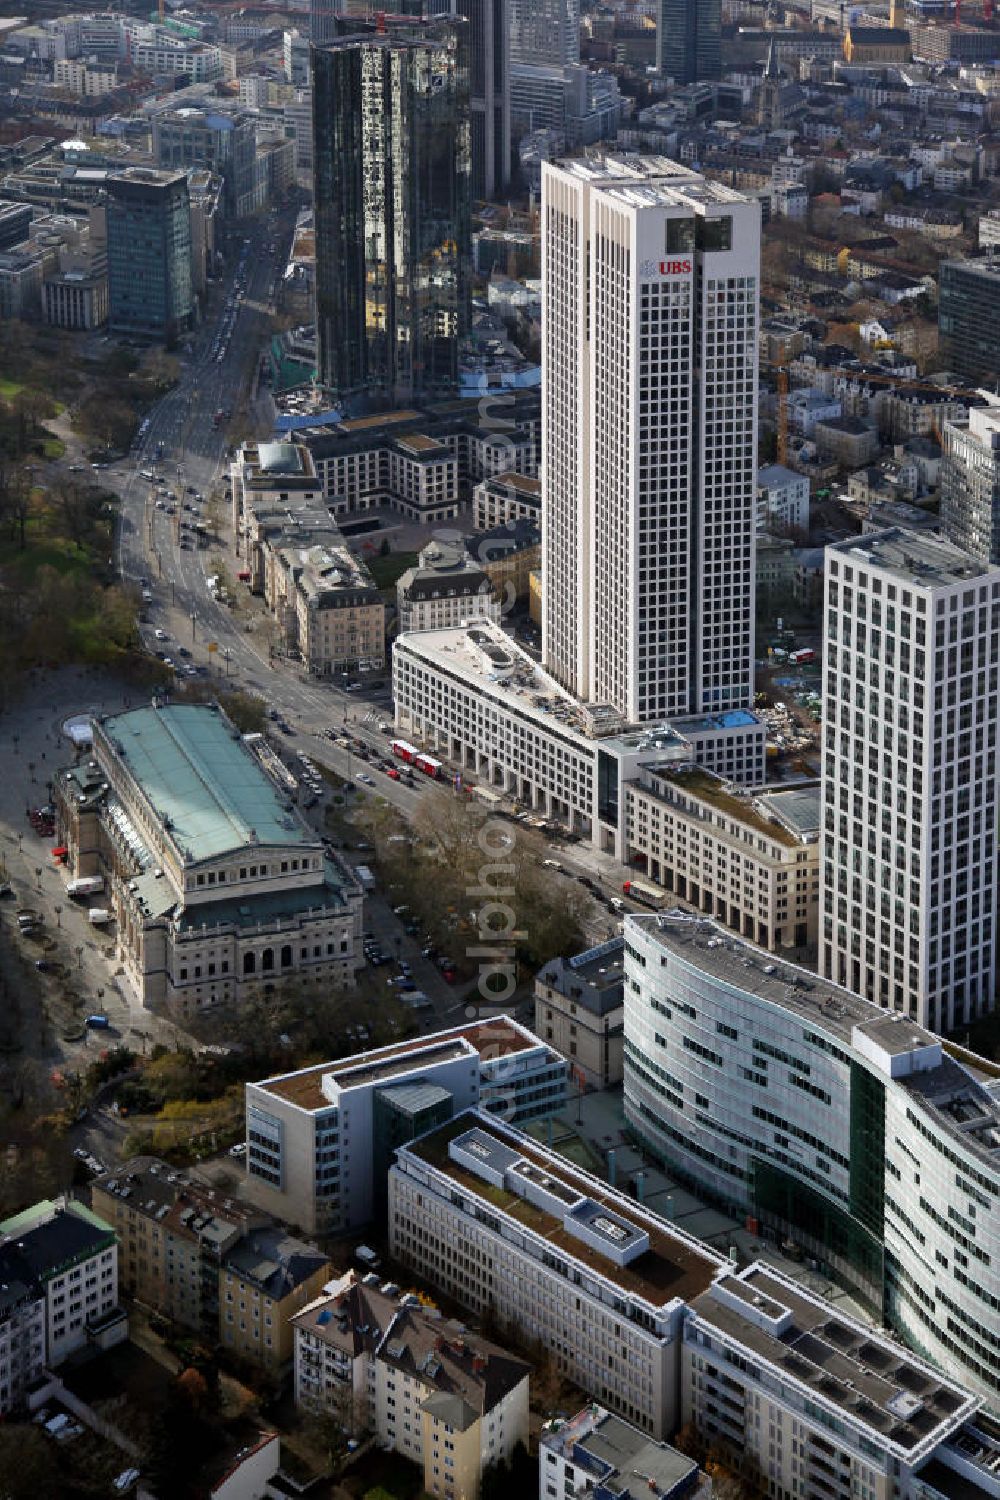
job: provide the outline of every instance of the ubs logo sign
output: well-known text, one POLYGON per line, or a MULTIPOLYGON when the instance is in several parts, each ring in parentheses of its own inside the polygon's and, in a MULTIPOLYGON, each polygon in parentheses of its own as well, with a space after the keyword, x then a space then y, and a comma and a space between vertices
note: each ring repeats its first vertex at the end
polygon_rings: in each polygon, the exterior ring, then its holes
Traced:
POLYGON ((640 274, 644 276, 685 274, 692 272, 692 263, 690 259, 676 259, 660 261, 646 260, 640 263, 640 274))

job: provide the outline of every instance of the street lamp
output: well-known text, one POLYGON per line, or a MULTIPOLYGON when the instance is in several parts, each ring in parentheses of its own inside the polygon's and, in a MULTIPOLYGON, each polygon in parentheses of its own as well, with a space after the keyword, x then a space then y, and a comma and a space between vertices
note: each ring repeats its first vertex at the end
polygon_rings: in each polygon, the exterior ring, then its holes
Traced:
POLYGON ((36 879, 37 889, 41 891, 41 886, 42 866, 36 866, 34 871, 36 879))
POLYGON ((59 904, 55 904, 54 909, 57 920, 57 928, 61 928, 61 916, 62 906, 59 904))
POLYGON ((192 631, 192 643, 194 643, 196 638, 196 627, 197 615, 193 610, 190 616, 192 631))

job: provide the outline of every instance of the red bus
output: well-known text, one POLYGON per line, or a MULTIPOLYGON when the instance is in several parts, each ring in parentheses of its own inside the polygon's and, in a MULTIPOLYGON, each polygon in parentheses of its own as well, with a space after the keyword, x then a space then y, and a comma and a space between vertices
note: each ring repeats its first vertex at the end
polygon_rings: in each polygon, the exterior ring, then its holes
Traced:
POLYGON ((416 747, 404 740, 392 740, 390 747, 393 754, 398 758, 408 763, 414 763, 420 753, 416 747))
POLYGON ((442 763, 426 753, 420 753, 415 756, 414 765, 425 774, 433 778, 438 778, 442 769, 442 763))

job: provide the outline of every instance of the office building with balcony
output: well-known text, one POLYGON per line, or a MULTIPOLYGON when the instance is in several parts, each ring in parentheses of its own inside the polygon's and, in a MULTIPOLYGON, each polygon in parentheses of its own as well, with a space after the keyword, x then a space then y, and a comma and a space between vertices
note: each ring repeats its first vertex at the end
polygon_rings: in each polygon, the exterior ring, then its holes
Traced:
POLYGON ((625 1116, 634 1135, 675 1175, 793 1253, 813 1260, 915 1349, 995 1407, 1000 1367, 994 1312, 1000 1301, 1000 1123, 995 1066, 935 1036, 904 1014, 894 1015, 695 916, 630 916, 625 923, 625 1116))
POLYGON ((150 706, 93 722, 93 758, 58 774, 55 786, 60 832, 71 876, 102 874, 115 933, 115 952, 129 986, 143 1006, 164 1006, 186 1016, 203 1007, 271 992, 286 983, 343 986, 353 984, 361 922, 361 891, 345 868, 335 864, 283 790, 273 782, 217 706, 154 703, 150 706))
POLYGON ((985 1500, 990 1488, 986 1464, 961 1463, 961 1445, 970 1441, 979 1403, 973 1395, 875 1329, 849 1317, 786 1276, 760 1263, 721 1278, 691 1304, 682 1351, 683 1418, 736 1469, 757 1476, 765 1494, 835 1500, 864 1495, 883 1500, 896 1496, 931 1500, 941 1494, 985 1500))
POLYGON ((474 1104, 518 1122, 557 1112, 566 1101, 566 1063, 548 1046, 509 1017, 501 1017, 270 1078, 245 1086, 248 1190, 265 1209, 314 1233, 341 1233, 356 1230, 385 1216, 385 1178, 395 1148, 474 1104))

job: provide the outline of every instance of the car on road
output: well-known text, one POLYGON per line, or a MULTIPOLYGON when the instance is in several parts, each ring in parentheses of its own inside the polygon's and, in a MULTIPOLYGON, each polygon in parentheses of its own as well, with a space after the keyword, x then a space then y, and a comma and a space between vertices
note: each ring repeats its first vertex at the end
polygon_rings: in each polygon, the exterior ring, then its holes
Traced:
POLYGON ((246 1142, 239 1142, 229 1149, 228 1155, 233 1158, 237 1158, 246 1154, 246 1142))
POLYGON ((73 1157, 84 1162, 88 1159, 89 1154, 85 1148, 81 1147, 75 1147, 72 1152, 73 1157))
POLYGON ((368 786, 374 786, 374 779, 369 775, 365 773, 358 773, 357 780, 368 786))
POLYGON ((157 640, 164 641, 168 639, 168 633, 162 628, 159 627, 154 630, 154 635, 157 640))
POLYGON ((178 647, 178 655, 182 658, 190 658, 192 654, 188 648, 182 647, 178 647))
POLYGON ((542 861, 543 867, 558 871, 562 871, 562 865, 557 861, 551 858, 547 858, 542 861))

